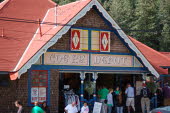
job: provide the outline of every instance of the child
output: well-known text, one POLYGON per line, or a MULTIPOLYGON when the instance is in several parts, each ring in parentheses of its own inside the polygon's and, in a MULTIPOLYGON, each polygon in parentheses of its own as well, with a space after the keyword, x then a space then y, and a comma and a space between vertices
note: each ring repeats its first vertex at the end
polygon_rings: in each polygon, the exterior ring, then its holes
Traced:
POLYGON ((89 113, 89 107, 88 107, 86 102, 85 102, 83 107, 81 108, 81 112, 79 113, 89 113))

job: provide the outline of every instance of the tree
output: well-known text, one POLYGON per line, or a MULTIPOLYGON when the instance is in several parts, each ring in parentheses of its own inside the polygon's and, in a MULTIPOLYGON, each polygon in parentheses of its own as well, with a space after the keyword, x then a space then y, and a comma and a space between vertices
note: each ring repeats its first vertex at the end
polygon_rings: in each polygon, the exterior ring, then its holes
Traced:
POLYGON ((160 19, 160 23, 162 27, 161 32, 160 48, 161 51, 165 51, 169 52, 170 50, 170 1, 168 0, 161 0, 159 3, 159 10, 158 14, 160 19))
POLYGON ((72 2, 77 1, 75 0, 52 0, 55 2, 60 5, 62 5, 72 2))
POLYGON ((161 35, 160 31, 161 27, 159 24, 159 18, 157 13, 158 11, 158 3, 157 5, 158 0, 138 0, 137 5, 136 3, 136 8, 135 15, 136 19, 133 24, 132 29, 136 31, 132 33, 135 37, 136 38, 143 43, 157 50, 159 50, 160 40, 161 35))

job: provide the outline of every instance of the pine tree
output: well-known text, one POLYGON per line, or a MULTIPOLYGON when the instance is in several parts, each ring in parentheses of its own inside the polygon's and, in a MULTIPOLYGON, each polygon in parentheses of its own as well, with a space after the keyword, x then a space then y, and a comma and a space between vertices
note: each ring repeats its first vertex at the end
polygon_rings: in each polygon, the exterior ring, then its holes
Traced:
POLYGON ((132 28, 137 31, 133 32, 134 37, 136 38, 143 43, 157 50, 159 50, 160 39, 161 35, 159 31, 160 31, 159 21, 158 14, 157 15, 158 9, 157 0, 138 0, 137 4, 136 5, 136 10, 135 15, 136 19, 133 24, 134 24, 132 28))
POLYGON ((110 13, 113 18, 124 31, 128 34, 130 34, 129 29, 133 26, 133 22, 135 18, 134 15, 135 17, 134 13, 135 9, 135 4, 136 0, 113 0, 111 4, 109 13, 110 13))
POLYGON ((158 12, 160 20, 160 23, 162 27, 161 32, 162 37, 161 35, 160 45, 160 49, 161 51, 165 51, 169 52, 170 50, 170 1, 168 0, 160 0, 159 8, 159 12, 158 12))

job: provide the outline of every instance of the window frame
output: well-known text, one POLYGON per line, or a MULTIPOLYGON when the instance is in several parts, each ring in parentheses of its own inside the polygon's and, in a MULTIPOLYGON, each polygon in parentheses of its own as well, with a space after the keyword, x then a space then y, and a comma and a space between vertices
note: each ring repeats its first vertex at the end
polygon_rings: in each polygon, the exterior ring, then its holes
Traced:
MULTIPOLYGON (((39 70, 35 69, 37 70, 31 70, 27 71, 29 72, 28 87, 28 105, 30 106, 34 106, 33 102, 31 102, 31 88, 34 87, 42 88, 45 87, 46 89, 46 101, 48 106, 50 106, 50 71, 48 70, 39 70), (32 86, 32 79, 33 81, 32 76, 32 72, 35 71, 44 72, 42 71, 46 72, 46 77, 47 75, 46 80, 47 78, 46 85, 47 86, 32 86)), ((43 102, 39 102, 40 104, 43 102)), ((39 79, 40 81, 40 78, 39 79)))
MULTIPOLYGON (((90 28, 86 28, 76 27, 72 27, 70 31, 71 31, 70 34, 71 34, 70 39, 70 50, 73 51, 80 51, 95 52, 110 52, 110 47, 111 49, 110 45, 111 47, 111 32, 113 31, 109 30, 98 29, 90 28), (88 32, 88 50, 85 50, 81 49, 81 45, 80 44, 80 49, 78 50, 73 50, 72 47, 72 30, 75 30, 73 29, 78 30, 87 30, 88 32), (107 51, 101 51, 101 32, 110 32, 109 35, 110 36, 109 39, 109 50, 107 51), (99 50, 92 50, 92 31, 96 31, 99 32, 99 50)), ((80 37, 81 39, 81 35, 80 33, 80 37)))

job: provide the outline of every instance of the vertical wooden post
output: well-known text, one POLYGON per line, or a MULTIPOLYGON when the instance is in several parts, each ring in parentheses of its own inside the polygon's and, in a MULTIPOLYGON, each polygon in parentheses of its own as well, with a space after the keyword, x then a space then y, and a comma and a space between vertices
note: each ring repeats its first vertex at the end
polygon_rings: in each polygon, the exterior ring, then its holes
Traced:
POLYGON ((81 88, 80 91, 81 89, 80 100, 80 106, 82 107, 83 106, 84 96, 84 85, 85 73, 83 72, 80 73, 81 84, 81 88))
POLYGON ((38 23, 40 35, 40 37, 42 37, 42 33, 41 26, 41 20, 39 18, 38 23))
POLYGON ((96 102, 97 101, 96 92, 96 81, 98 77, 98 76, 97 72, 94 72, 93 75, 93 81, 95 85, 93 96, 94 101, 96 102))

